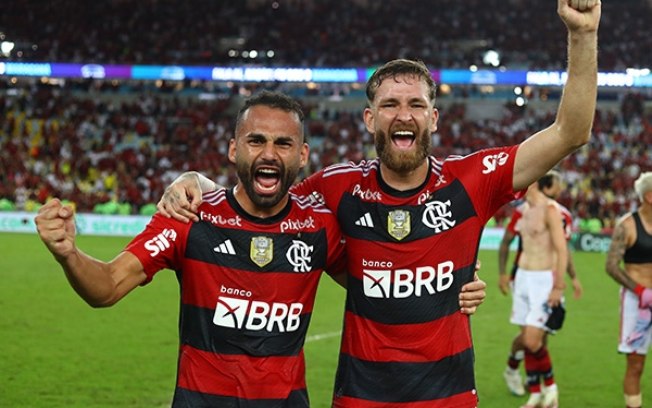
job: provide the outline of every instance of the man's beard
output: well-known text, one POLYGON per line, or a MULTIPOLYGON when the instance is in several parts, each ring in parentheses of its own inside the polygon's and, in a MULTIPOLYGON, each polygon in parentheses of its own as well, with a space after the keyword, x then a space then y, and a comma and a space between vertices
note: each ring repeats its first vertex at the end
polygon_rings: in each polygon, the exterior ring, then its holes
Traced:
POLYGON ((299 168, 290 168, 286 169, 282 163, 279 169, 280 178, 279 182, 281 183, 280 189, 274 194, 269 196, 262 196, 257 193, 254 187, 255 180, 254 177, 256 164, 250 167, 245 163, 238 163, 236 167, 238 176, 242 183, 246 193, 255 206, 263 208, 271 208, 278 204, 285 197, 297 176, 299 172, 299 168))
POLYGON ((430 133, 426 130, 413 142, 417 144, 417 149, 413 151, 399 151, 391 146, 391 138, 383 131, 377 131, 375 139, 375 145, 378 156, 383 164, 389 169, 398 173, 406 173, 417 169, 424 161, 428 157, 431 147, 431 140, 430 133))

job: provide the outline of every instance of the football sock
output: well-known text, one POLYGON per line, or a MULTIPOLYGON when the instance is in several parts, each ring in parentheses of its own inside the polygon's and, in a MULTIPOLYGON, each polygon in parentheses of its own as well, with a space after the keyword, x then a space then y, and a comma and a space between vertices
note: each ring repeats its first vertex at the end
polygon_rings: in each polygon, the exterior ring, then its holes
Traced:
POLYGON ((507 364, 511 369, 515 370, 519 368, 521 362, 524 358, 525 353, 523 350, 519 350, 514 353, 510 353, 507 363, 507 364))

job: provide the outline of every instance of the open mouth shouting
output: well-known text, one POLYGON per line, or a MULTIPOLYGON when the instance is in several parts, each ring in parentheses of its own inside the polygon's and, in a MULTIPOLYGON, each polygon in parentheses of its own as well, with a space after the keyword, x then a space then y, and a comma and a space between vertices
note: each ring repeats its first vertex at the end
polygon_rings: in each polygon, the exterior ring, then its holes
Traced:
POLYGON ((391 139, 393 144, 400 150, 408 150, 413 146, 416 139, 415 132, 410 130, 397 130, 391 134, 391 139))
POLYGON ((273 195, 279 191, 281 184, 281 174, 279 169, 271 167, 267 167, 261 166, 256 169, 254 173, 254 184, 256 192, 261 195, 273 195))

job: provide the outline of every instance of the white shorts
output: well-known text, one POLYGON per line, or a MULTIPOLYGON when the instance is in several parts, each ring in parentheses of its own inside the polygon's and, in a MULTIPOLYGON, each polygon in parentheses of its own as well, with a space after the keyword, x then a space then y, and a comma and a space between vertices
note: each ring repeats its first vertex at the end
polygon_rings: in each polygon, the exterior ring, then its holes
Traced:
POLYGON ((520 326, 531 326, 550 331, 544 326, 549 316, 547 305, 548 299, 553 286, 553 274, 551 270, 535 271, 530 271, 518 268, 514 282, 512 311, 510 322, 520 326))
POLYGON ((618 351, 622 353, 634 353, 642 355, 646 355, 652 341, 652 328, 648 327, 644 335, 644 338, 639 346, 635 348, 628 344, 626 340, 630 334, 634 331, 638 314, 638 310, 639 300, 637 295, 631 291, 621 287, 620 296, 621 313, 620 326, 620 334, 618 351))

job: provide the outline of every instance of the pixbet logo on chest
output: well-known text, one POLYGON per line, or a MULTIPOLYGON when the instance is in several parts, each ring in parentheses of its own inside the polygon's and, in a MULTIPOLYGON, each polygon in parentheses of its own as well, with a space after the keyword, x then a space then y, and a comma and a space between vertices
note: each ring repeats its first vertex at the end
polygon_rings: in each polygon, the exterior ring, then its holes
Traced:
POLYGON ((219 214, 211 214, 205 212, 201 210, 199 216, 202 221, 207 221, 214 225, 227 226, 233 226, 242 227, 242 221, 240 217, 236 215, 235 217, 231 218, 226 218, 219 214))
POLYGON ((418 297, 428 294, 432 295, 446 290, 452 286, 454 265, 452 261, 447 261, 440 263, 435 267, 431 266, 418 266, 414 270, 405 268, 399 269, 389 269, 394 265, 390 262, 367 261, 363 259, 363 266, 377 267, 388 269, 363 269, 363 291, 366 296, 372 298, 406 298, 414 295, 418 297))
POLYGON ((282 233, 292 229, 297 231, 310 228, 311 229, 315 229, 315 222, 314 217, 310 216, 303 220, 287 220, 283 221, 280 225, 280 230, 282 233))

